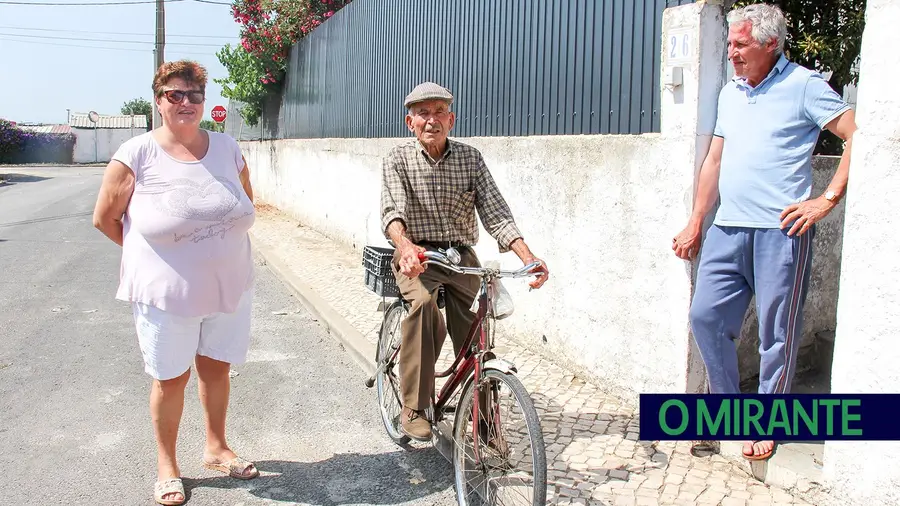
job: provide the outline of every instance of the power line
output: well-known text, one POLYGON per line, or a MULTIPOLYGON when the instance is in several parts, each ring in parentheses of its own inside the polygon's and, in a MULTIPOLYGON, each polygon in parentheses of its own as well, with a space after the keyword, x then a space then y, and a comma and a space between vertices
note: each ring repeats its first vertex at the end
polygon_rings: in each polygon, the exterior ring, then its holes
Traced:
MULTIPOLYGON (((155 0, 138 0, 126 1, 104 2, 85 2, 75 3, 67 2, 63 3, 59 2, 45 2, 37 3, 18 1, 10 1, 2 0, 0 5, 38 6, 118 6, 127 5, 156 4, 155 0)), ((226 2, 210 0, 191 0, 195 2, 216 5, 224 5, 231 6, 232 2, 226 2)), ((162 0, 166 3, 182 2, 187 0, 162 0)))
MULTIPOLYGON (((155 3, 155 0, 135 0, 131 1, 104 2, 80 3, 72 3, 68 2, 62 3, 36 3, 17 1, 0 1, 0 5, 42 6, 116 6, 127 5, 150 4, 155 3)), ((186 0, 164 0, 166 3, 181 2, 186 0)))
MULTIPOLYGON (((0 41, 7 42, 15 42, 29 44, 36 44, 61 47, 76 48, 98 49, 103 50, 112 50, 145 53, 153 49, 124 48, 120 47, 94 46, 64 43, 42 42, 21 40, 4 38, 0 35, 0 41)), ((172 51, 178 54, 216 56, 215 53, 180 51, 172 51)), ((153 44, 149 42, 146 44, 153 44)))
MULTIPOLYGON (((8 29, 28 31, 60 32, 63 33, 81 33, 103 35, 119 35, 142 36, 152 37, 155 34, 149 33, 127 32, 109 32, 86 30, 57 29, 29 27, 0 26, 0 29, 8 29)), ((167 37, 203 38, 220 39, 237 39, 237 36, 193 35, 183 34, 185 35, 171 34, 167 33, 167 37)))
MULTIPOLYGON (((0 35, 17 37, 45 39, 68 40, 81 41, 119 43, 134 44, 153 44, 153 41, 132 41, 122 40, 100 39, 88 38, 68 37, 48 36, 24 34, 4 33, 0 33, 0 35)), ((186 43, 174 42, 167 42, 166 45, 197 46, 215 47, 222 48, 223 44, 186 43)))

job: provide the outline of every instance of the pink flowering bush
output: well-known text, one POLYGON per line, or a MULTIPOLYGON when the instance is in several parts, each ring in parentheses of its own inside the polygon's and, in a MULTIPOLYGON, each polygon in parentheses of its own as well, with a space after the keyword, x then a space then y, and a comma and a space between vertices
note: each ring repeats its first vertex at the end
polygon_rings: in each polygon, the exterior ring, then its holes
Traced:
POLYGON ((0 119, 0 163, 20 164, 25 163, 72 163, 75 136, 71 133, 61 134, 41 133, 19 128, 6 120, 0 119))
POLYGON ((241 44, 233 47, 229 44, 216 54, 229 73, 228 78, 214 80, 223 86, 223 96, 246 104, 241 112, 246 122, 252 126, 258 122, 264 100, 271 93, 279 92, 287 69, 287 63, 292 46, 350 2, 352 0, 235 0, 232 6, 232 14, 236 22, 241 25, 241 44))

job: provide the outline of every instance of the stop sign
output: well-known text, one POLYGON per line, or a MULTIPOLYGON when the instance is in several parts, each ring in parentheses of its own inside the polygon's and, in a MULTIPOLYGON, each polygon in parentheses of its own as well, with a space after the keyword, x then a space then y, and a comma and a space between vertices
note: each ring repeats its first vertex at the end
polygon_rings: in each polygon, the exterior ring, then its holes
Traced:
POLYGON ((212 119, 218 123, 221 123, 225 121, 227 114, 227 110, 222 106, 217 104, 211 111, 211 115, 212 119))

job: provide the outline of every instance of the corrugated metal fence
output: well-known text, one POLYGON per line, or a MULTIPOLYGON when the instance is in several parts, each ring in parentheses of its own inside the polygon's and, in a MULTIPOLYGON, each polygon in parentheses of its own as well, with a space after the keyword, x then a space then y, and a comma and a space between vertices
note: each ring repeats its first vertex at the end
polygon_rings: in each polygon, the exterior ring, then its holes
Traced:
POLYGON ((275 97, 265 106, 263 119, 254 129, 242 124, 234 103, 229 111, 228 132, 241 139, 402 137, 409 135, 404 124, 403 98, 418 83, 428 79, 445 85, 454 93, 457 118, 455 137, 590 134, 636 134, 659 131, 659 78, 662 11, 668 7, 694 2, 684 0, 354 0, 292 49, 289 71, 281 97, 275 97))

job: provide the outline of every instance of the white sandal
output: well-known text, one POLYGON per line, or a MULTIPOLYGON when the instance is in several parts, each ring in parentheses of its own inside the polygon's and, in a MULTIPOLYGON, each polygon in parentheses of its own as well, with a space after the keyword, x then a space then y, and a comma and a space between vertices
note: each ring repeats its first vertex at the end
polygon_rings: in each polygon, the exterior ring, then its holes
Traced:
POLYGON ((245 480, 253 479, 259 476, 259 472, 253 463, 246 460, 237 456, 230 461, 219 463, 203 462, 204 467, 208 469, 221 472, 226 474, 233 478, 245 480), (250 470, 250 474, 245 474, 250 470))
POLYGON ((157 503, 166 506, 178 506, 183 504, 186 498, 183 485, 181 478, 173 478, 161 481, 160 481, 155 484, 155 492, 154 497, 157 503), (181 495, 181 499, 163 499, 164 496, 177 493, 181 495))

